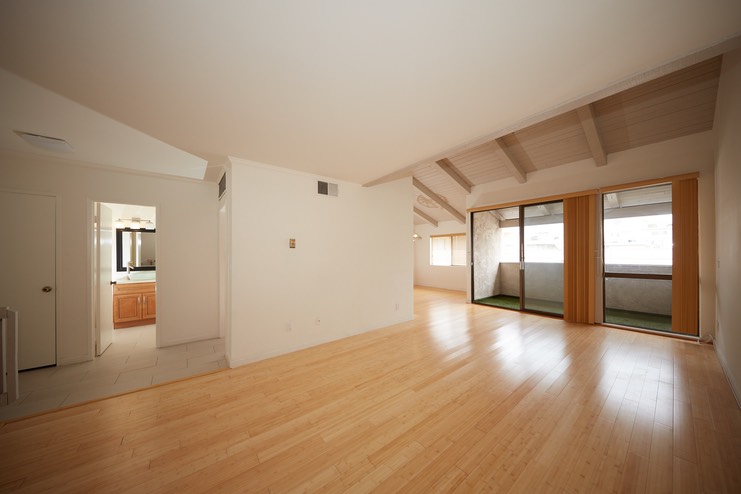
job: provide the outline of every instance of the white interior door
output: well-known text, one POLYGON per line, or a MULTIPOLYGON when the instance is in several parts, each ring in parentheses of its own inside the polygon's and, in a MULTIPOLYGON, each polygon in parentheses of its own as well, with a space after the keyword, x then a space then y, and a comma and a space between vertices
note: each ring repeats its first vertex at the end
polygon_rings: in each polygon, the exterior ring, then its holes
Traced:
POLYGON ((0 306, 8 306, 19 311, 18 324, 19 329, 18 348, 19 370, 23 370, 56 364, 56 294, 55 271, 55 197, 9 192, 0 192, 0 289, 0 306))
POLYGON ((100 356, 112 342, 113 334, 112 284, 113 230, 112 209, 103 204, 96 202, 95 243, 95 260, 94 275, 96 296, 97 300, 95 304, 97 308, 95 317, 96 337, 96 356, 100 356))

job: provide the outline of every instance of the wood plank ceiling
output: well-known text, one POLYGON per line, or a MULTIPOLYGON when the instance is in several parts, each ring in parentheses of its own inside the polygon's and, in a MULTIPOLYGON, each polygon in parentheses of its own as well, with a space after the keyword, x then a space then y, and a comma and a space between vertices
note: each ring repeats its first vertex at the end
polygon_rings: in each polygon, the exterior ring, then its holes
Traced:
POLYGON ((626 90, 463 151, 459 150, 435 162, 418 166, 413 171, 413 181, 418 193, 414 204, 415 224, 430 223, 436 226, 439 221, 454 220, 465 223, 466 197, 474 186, 511 177, 524 184, 529 173, 590 158, 599 166, 609 164, 609 154, 712 129, 721 62, 718 56, 626 90))

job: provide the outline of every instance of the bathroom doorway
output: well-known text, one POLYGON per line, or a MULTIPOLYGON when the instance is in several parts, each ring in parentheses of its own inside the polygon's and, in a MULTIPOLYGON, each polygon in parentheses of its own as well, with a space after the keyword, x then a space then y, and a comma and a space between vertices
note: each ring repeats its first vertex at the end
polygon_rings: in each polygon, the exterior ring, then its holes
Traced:
POLYGON ((156 315, 157 287, 157 251, 156 232, 157 208, 153 206, 95 202, 93 206, 93 336, 95 357, 99 357, 105 352, 114 353, 129 358, 150 352, 156 347, 157 337, 156 315), (135 327, 137 338, 131 338, 135 327), (124 336, 127 329, 131 334, 124 336))

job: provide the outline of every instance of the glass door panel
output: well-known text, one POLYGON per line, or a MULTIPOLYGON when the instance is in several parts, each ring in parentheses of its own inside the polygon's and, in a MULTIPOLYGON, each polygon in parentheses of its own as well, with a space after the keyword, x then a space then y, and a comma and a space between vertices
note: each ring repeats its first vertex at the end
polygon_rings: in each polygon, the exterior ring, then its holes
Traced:
POLYGON ((519 206, 472 213, 471 231, 473 239, 472 246, 472 296, 473 302, 503 308, 520 310, 520 235, 519 206))
POLYGON ((522 257, 521 262, 522 308, 529 311, 563 315, 564 273, 564 244, 563 201, 557 201, 533 205, 522 206, 523 226, 521 230, 521 241, 522 257))
POLYGON ((672 293, 672 248, 673 244, 672 229, 672 190, 671 183, 607 193, 603 197, 604 291, 604 321, 613 324, 665 331, 671 331, 672 293))

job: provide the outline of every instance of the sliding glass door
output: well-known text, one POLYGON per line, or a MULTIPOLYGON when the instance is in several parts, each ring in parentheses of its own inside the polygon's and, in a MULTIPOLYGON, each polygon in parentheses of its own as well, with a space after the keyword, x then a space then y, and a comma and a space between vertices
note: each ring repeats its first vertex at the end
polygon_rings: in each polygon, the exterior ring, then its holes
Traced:
POLYGON ((520 310, 520 233, 519 206, 472 213, 472 236, 472 298, 475 303, 516 310, 520 310))
POLYGON ((672 288, 673 238, 672 183, 606 193, 603 197, 604 287, 604 322, 613 324, 664 331, 672 331, 672 288))
POLYGON ((522 206, 522 257, 521 261, 522 277, 522 308, 529 311, 563 315, 564 273, 564 240, 563 201, 522 206))
POLYGON ((611 186, 567 195, 558 200, 478 210, 471 213, 471 293, 473 302, 517 310, 563 316, 566 321, 590 324, 597 322, 663 331, 694 337, 700 334, 698 174, 694 173, 637 183, 611 186), (602 277, 597 264, 601 243, 602 250, 602 277))
POLYGON ((563 201, 555 201, 541 204, 517 206, 472 213, 472 260, 473 264, 472 293, 473 302, 504 308, 559 315, 563 315, 563 290, 564 286, 563 269, 564 256, 563 233, 563 201))

